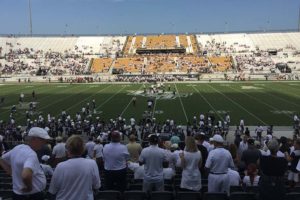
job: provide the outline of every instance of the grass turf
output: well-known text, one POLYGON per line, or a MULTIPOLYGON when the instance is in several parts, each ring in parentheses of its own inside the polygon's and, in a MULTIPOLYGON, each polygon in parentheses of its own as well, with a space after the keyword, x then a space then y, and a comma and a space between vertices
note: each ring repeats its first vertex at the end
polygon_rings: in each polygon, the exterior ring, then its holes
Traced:
MULTIPOLYGON (((191 121, 194 115, 198 118, 200 113, 212 112, 219 119, 224 117, 225 112, 229 112, 232 125, 237 124, 242 117, 245 121, 245 125, 256 125, 260 124, 265 125, 288 126, 292 125, 294 112, 299 114, 300 108, 300 82, 245 82, 231 83, 165 83, 166 89, 164 98, 157 98, 153 109, 154 113, 153 115, 159 122, 168 119, 174 119, 179 124, 186 124, 187 120, 191 121), (168 84, 172 89, 168 92, 168 84), (176 93, 175 98, 173 94, 174 89, 176 93)), ((31 93, 34 89, 37 99, 37 111, 42 113, 45 117, 49 113, 53 116, 58 117, 62 110, 66 110, 73 117, 77 111, 80 111, 83 106, 95 99, 96 103, 96 109, 99 116, 107 120, 111 118, 115 118, 120 115, 128 120, 130 117, 141 118, 144 111, 147 110, 147 97, 141 95, 137 95, 137 105, 134 107, 131 101, 133 96, 129 94, 139 91, 143 91, 144 84, 34 84, 17 84, 15 85, 0 85, 0 97, 5 97, 4 104, 0 105, 0 120, 7 120, 10 113, 10 109, 13 104, 18 105, 18 100, 21 92, 25 93, 25 102, 32 101, 31 93)), ((25 122, 25 110, 18 107, 18 111, 15 115, 17 122, 25 122)), ((149 83, 144 86, 149 87, 149 83)))

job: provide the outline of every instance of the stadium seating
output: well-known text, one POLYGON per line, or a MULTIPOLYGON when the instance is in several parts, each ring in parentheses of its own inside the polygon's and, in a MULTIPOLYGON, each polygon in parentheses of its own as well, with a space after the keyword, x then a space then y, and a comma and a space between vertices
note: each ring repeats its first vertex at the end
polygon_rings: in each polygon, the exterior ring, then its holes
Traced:
POLYGON ((91 68, 91 72, 96 73, 107 73, 109 70, 113 60, 110 58, 94 58, 93 61, 91 68))
POLYGON ((114 69, 122 69, 124 73, 141 73, 142 68, 143 70, 144 63, 144 59, 141 57, 133 57, 131 58, 118 58, 114 61, 113 66, 114 69))

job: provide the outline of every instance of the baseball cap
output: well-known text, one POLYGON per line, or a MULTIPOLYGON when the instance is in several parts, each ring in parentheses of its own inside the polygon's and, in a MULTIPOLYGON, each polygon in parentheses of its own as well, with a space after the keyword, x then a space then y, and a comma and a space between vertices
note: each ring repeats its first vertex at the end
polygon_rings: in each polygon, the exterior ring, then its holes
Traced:
POLYGON ((32 137, 36 137, 47 140, 51 139, 51 137, 50 137, 45 129, 37 127, 34 127, 30 129, 28 135, 28 136, 32 137))
POLYGON ((50 158, 51 157, 47 155, 43 155, 41 159, 41 160, 46 161, 48 161, 50 158))
POLYGON ((178 144, 175 143, 171 145, 172 150, 173 149, 177 149, 178 148, 178 144))
POLYGON ((223 143, 224 141, 224 139, 222 138, 223 137, 217 134, 215 135, 214 135, 212 139, 214 140, 212 141, 219 143, 223 143))

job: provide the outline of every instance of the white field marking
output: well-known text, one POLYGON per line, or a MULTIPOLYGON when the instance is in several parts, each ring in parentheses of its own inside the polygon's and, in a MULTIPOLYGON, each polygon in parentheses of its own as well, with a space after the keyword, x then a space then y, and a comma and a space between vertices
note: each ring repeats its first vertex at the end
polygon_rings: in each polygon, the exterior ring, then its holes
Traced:
MULTIPOLYGON (((131 103, 133 99, 133 97, 132 97, 127 105, 123 110, 120 115, 122 118, 122 116, 126 111, 131 103)), ((143 86, 142 84, 138 90, 140 90, 143 86)), ((136 89, 136 91, 137 91, 137 90, 136 89)))
POLYGON ((152 112, 152 119, 153 119, 155 114, 158 114, 156 113, 155 112, 157 102, 157 98, 155 98, 154 104, 152 112))
MULTIPOLYGON (((241 89, 244 90, 259 90, 263 88, 252 86, 241 86, 241 89)), ((229 87, 230 87, 230 86, 229 85, 229 87)))
POLYGON ((185 86, 192 87, 196 87, 198 85, 193 84, 189 84, 185 86))
POLYGON ((96 110, 100 108, 108 102, 115 96, 120 93, 123 89, 127 87, 128 86, 122 86, 122 88, 116 93, 115 93, 111 96, 105 101, 97 107, 96 106, 96 110))
POLYGON ((200 92, 196 87, 193 87, 193 88, 201 97, 211 108, 214 112, 215 113, 219 116, 220 119, 224 119, 222 117, 212 105, 200 92))
POLYGON ((163 114, 165 112, 162 110, 159 110, 155 111, 155 114, 163 114))
POLYGON ((76 103, 77 104, 74 104, 66 109, 65 111, 67 111, 74 107, 75 106, 80 104, 90 98, 100 93, 104 90, 112 86, 113 85, 109 85, 105 87, 98 91, 92 95, 85 98, 81 101, 76 103))
POLYGON ((213 113, 219 114, 223 114, 230 113, 230 111, 220 110, 215 110, 217 111, 210 110, 209 113, 215 114, 213 113))
POLYGON ((282 114, 290 116, 294 113, 295 113, 295 111, 285 110, 273 110, 269 112, 272 112, 274 114, 282 114))
POLYGON ((181 98, 180 94, 177 87, 176 83, 174 83, 177 93, 178 93, 180 102, 185 116, 187 122, 188 122, 188 118, 183 104, 181 98))
POLYGON ((89 86, 89 88, 95 88, 100 86, 97 85, 93 85, 89 86))
POLYGON ((25 88, 33 88, 35 86, 25 86, 25 88))
MULTIPOLYGON (((265 105, 270 108, 274 110, 279 110, 279 109, 273 106, 268 104, 257 98, 256 98, 253 96, 241 91, 236 89, 232 87, 230 87, 231 89, 236 91, 249 97, 260 103, 265 105)), ((284 114, 290 118, 291 116, 287 114, 284 114)), ((262 91, 261 93, 263 93, 262 91)))
POLYGON ((258 117, 249 111, 244 107, 235 101, 228 97, 218 90, 211 86, 209 85, 211 84, 207 84, 208 86, 220 94, 233 103, 245 111, 250 115, 257 119, 258 120, 265 125, 267 125, 267 123, 266 123, 258 117))
MULTIPOLYGON (((281 100, 289 104, 291 104, 295 106, 299 107, 300 105, 289 101, 285 99, 278 96, 272 94, 268 92, 264 93, 266 94, 273 97, 281 100)), ((264 88, 266 89, 270 89, 274 91, 277 91, 275 89, 267 87, 264 88)))
POLYGON ((294 86, 299 86, 299 84, 289 84, 287 85, 294 86))
POLYGON ((64 85, 59 85, 55 87, 59 88, 66 88, 68 86, 64 85))
MULTIPOLYGON (((39 108, 36 109, 41 110, 42 110, 48 107, 58 103, 59 102, 60 102, 71 97, 75 95, 77 95, 77 93, 75 93, 71 95, 66 95, 65 97, 58 100, 59 101, 54 101, 51 103, 39 108)), ((20 118, 16 118, 19 119, 25 117, 23 116, 18 117, 20 118)), ((82 88, 84 89, 79 92, 81 92, 85 90, 87 88, 82 88)), ((81 86, 79 85, 77 86, 75 87, 77 87, 81 86)), ((67 89, 69 89, 68 87, 67 89)))
POLYGON ((231 85, 229 84, 220 84, 220 86, 229 87, 231 85))
POLYGON ((265 86, 265 84, 256 83, 258 84, 254 84, 252 85, 259 86, 265 86))

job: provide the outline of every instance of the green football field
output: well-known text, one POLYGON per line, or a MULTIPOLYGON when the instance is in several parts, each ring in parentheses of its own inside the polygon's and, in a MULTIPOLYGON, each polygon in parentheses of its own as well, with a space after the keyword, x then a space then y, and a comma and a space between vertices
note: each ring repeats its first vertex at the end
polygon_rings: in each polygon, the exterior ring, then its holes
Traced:
MULTIPOLYGON (((152 95, 155 97, 155 103, 151 111, 153 116, 159 121, 169 119, 173 119, 179 124, 186 124, 187 120, 191 121, 194 115, 198 118, 200 113, 213 113, 217 119, 223 118, 227 111, 231 117, 231 125, 237 124, 242 117, 245 121, 245 125, 267 125, 288 126, 292 125, 294 112, 299 114, 300 108, 300 82, 265 82, 214 83, 165 83, 165 92, 152 95), (167 90, 170 85, 170 91, 167 90)), ((0 105, 0 119, 7 120, 9 116, 12 105, 17 105, 17 112, 15 115, 17 122, 25 122, 25 112, 28 107, 29 102, 34 101, 37 102, 37 109, 36 116, 40 113, 44 114, 45 120, 47 114, 58 117, 62 110, 67 111, 72 116, 89 102, 95 99, 97 115, 93 115, 106 119, 115 118, 120 115, 124 118, 128 120, 133 117, 137 120, 142 117, 143 112, 147 110, 147 101, 151 95, 143 92, 145 88, 151 87, 149 84, 56 84, 32 84, 0 85, 0 97, 5 97, 4 103, 0 105), (20 93, 25 93, 25 102, 20 109, 18 102, 20 93), (131 99, 135 95, 137 99, 136 106, 133 106, 131 99), (33 101, 31 94, 34 89, 37 99, 33 101)))

